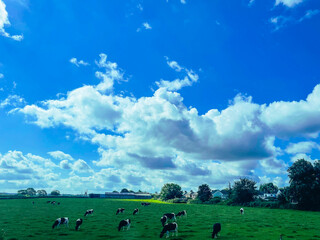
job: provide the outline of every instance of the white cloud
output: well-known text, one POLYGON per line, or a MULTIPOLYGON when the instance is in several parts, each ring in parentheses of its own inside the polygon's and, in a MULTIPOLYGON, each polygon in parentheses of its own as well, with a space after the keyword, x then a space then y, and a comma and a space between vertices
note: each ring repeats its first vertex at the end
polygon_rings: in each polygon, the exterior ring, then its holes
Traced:
POLYGON ((298 20, 300 22, 302 22, 304 20, 309 19, 318 14, 319 14, 320 11, 317 9, 313 10, 310 10, 306 11, 305 15, 298 20))
POLYGON ((143 11, 143 6, 139 3, 137 6, 137 8, 141 11, 143 11))
POLYGON ((44 179, 48 174, 52 172, 53 168, 57 166, 50 160, 42 157, 30 154, 30 153, 25 155, 19 151, 10 151, 4 155, 0 155, 0 180, 34 180, 38 181, 40 179, 44 179))
POLYGON ((72 169, 76 172, 85 173, 89 172, 93 172, 93 171, 89 165, 83 160, 80 159, 78 160, 73 164, 72 169))
POLYGON ((293 7, 303 2, 305 0, 276 0, 275 5, 283 4, 284 5, 291 8, 292 7, 293 7))
POLYGON ((262 184, 268 183, 272 182, 273 183, 277 186, 280 187, 285 187, 283 186, 288 185, 288 180, 284 180, 283 178, 279 176, 272 178, 265 175, 266 176, 263 176, 259 177, 259 183, 262 184))
POLYGON ((287 147, 285 151, 290 154, 305 153, 309 153, 314 149, 320 149, 320 147, 317 143, 310 141, 306 141, 304 142, 294 143, 290 143, 288 147, 287 147))
POLYGON ((61 169, 65 169, 68 170, 72 168, 72 164, 70 164, 68 160, 62 160, 59 165, 61 169))
POLYGON ((9 95, 6 99, 0 102, 0 109, 3 108, 10 106, 13 107, 18 107, 26 104, 25 100, 21 97, 17 95, 9 95))
POLYGON ((151 25, 147 22, 145 22, 141 25, 143 26, 136 29, 138 30, 135 31, 139 32, 143 29, 147 30, 151 30, 152 29, 151 25))
POLYGON ((184 72, 185 76, 183 79, 177 79, 172 81, 162 80, 160 82, 156 82, 157 86, 160 88, 164 88, 170 91, 175 91, 179 90, 184 87, 188 86, 192 86, 192 84, 198 81, 199 77, 193 70, 189 70, 185 68, 180 66, 176 61, 170 61, 168 57, 165 57, 167 61, 168 66, 174 70, 178 72, 184 72))
POLYGON ((61 151, 51 151, 53 152, 48 152, 49 155, 54 158, 60 160, 73 160, 72 156, 61 151))
POLYGON ((82 60, 78 61, 77 58, 72 58, 68 61, 71 61, 69 62, 77 66, 78 67, 80 67, 80 65, 87 66, 89 65, 89 63, 82 60))
POLYGON ((268 105, 269 106, 264 105, 260 116, 260 120, 265 123, 267 127, 271 130, 272 134, 276 135, 280 137, 302 136, 317 137, 320 131, 320 84, 314 88, 313 92, 309 94, 306 100, 287 102, 284 101, 274 102, 268 105))
POLYGON ((0 79, 4 78, 4 74, 0 73, 0 79))
POLYGON ((304 153, 299 153, 291 157, 291 162, 294 162, 300 159, 304 159, 311 162, 312 160, 313 162, 313 160, 310 155, 308 155, 304 153))
POLYGON ((148 29, 152 29, 152 28, 148 22, 144 22, 146 23, 143 23, 144 28, 148 30, 148 29))
POLYGON ((260 163, 265 173, 270 174, 278 174, 276 175, 282 174, 286 174, 286 169, 287 171, 288 165, 282 160, 280 160, 275 158, 271 158, 269 159, 261 160, 260 163))
POLYGON ((5 26, 10 26, 10 22, 8 16, 8 14, 6 10, 6 6, 4 2, 1 0, 0 1, 0 35, 4 36, 5 37, 12 38, 13 40, 20 41, 23 39, 23 35, 11 35, 5 31, 5 26))
MULTIPOLYGON (((283 161, 277 158, 280 151, 274 144, 276 138, 290 139, 290 137, 316 137, 320 131, 320 85, 317 85, 305 100, 287 102, 283 101, 260 105, 253 102, 252 97, 239 94, 232 100, 226 108, 220 111, 214 108, 210 109, 204 114, 199 114, 197 109, 185 106, 181 94, 176 91, 187 85, 181 79, 177 87, 174 82, 158 83, 159 87, 152 95, 138 98, 117 95, 112 91, 100 91, 113 88, 114 80, 122 81, 123 75, 116 63, 106 62, 106 54, 101 54, 97 66, 105 69, 100 83, 95 86, 85 86, 72 90, 64 98, 43 101, 40 105, 29 105, 22 108, 18 111, 27 116, 28 120, 41 127, 53 127, 61 125, 73 129, 77 135, 84 140, 97 145, 100 158, 92 162, 95 167, 110 169, 99 172, 95 172, 84 160, 78 160, 71 166, 69 162, 61 162, 59 167, 66 168, 71 167, 73 174, 80 173, 92 174, 84 179, 72 175, 72 179, 81 179, 87 184, 93 184, 97 189, 106 187, 104 180, 110 182, 111 186, 118 186, 125 183, 132 186, 137 186, 152 190, 158 190, 165 181, 176 181, 186 188, 205 182, 218 186, 223 186, 228 182, 243 176, 257 178, 255 169, 260 168, 269 174, 283 174, 287 166, 283 161), (101 84, 105 84, 109 82, 109 87, 100 88, 101 84), (102 172, 108 172, 108 176, 104 178, 102 172)), ((169 67, 173 68, 179 74, 185 74, 191 83, 199 79, 192 71, 180 66, 177 62, 167 60, 169 67)))
POLYGON ((295 20, 291 17, 281 16, 277 16, 275 17, 271 17, 269 21, 270 21, 270 23, 274 25, 274 31, 276 31, 283 27, 284 27, 290 22, 294 21, 295 20))
POLYGON ((95 88, 100 91, 104 92, 108 90, 112 90, 114 83, 114 81, 125 81, 122 70, 118 67, 117 63, 113 62, 107 61, 107 55, 103 53, 102 53, 98 56, 100 56, 100 60, 95 62, 99 68, 101 68, 105 69, 105 72, 102 72, 98 71, 95 73, 96 77, 102 80, 95 88))

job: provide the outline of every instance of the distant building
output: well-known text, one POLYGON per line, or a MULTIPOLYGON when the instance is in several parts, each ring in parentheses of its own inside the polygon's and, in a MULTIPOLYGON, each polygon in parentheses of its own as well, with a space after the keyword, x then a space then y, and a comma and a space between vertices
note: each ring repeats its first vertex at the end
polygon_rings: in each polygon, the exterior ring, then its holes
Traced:
POLYGON ((190 193, 187 192, 183 195, 184 197, 189 198, 195 199, 197 197, 197 193, 192 191, 188 192, 190 193))
POLYGON ((212 190, 212 197, 215 198, 213 197, 218 197, 223 199, 227 198, 227 194, 226 194, 222 192, 223 190, 222 191, 218 190, 212 190))

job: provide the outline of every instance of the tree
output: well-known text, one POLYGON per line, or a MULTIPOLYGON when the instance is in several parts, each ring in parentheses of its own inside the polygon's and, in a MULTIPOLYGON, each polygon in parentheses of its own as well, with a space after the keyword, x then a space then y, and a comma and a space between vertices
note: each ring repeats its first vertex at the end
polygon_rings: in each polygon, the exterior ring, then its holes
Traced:
POLYGON ((47 192, 44 190, 38 190, 37 193, 38 196, 47 196, 47 192))
POLYGON ((119 192, 122 193, 129 193, 129 190, 125 188, 124 188, 119 192))
POLYGON ((170 199, 179 198, 181 197, 183 193, 180 186, 178 184, 170 183, 166 183, 162 188, 160 194, 161 199, 167 200, 170 199))
POLYGON ((59 196, 60 195, 60 191, 58 190, 53 190, 51 193, 51 195, 55 196, 59 196))
POLYGON ((233 187, 232 186, 231 198, 233 202, 238 203, 245 203, 249 202, 253 200, 255 195, 257 195, 256 184, 256 182, 247 178, 240 178, 240 180, 239 181, 235 181, 233 187))
POLYGON ((203 184, 198 187, 197 196, 198 199, 203 202, 207 201, 212 198, 212 192, 210 188, 207 184, 203 184))
POLYGON ((288 175, 290 179, 290 190, 291 196, 293 200, 298 202, 298 207, 305 209, 315 209, 320 207, 319 201, 320 197, 320 169, 320 165, 319 161, 315 161, 314 165, 310 162, 303 159, 299 159, 287 170, 289 174, 288 175))
POLYGON ((280 193, 281 192, 278 196, 278 200, 280 204, 283 204, 290 203, 291 199, 290 192, 290 187, 285 187, 282 189, 280 189, 280 193))
POLYGON ((268 193, 270 194, 277 193, 278 191, 278 187, 272 183, 264 183, 266 184, 261 184, 259 190, 264 193, 268 193))
POLYGON ((27 188, 27 190, 26 190, 28 195, 31 196, 37 195, 36 194, 36 192, 34 188, 27 188))
POLYGON ((27 195, 27 190, 18 190, 18 194, 21 195, 27 195))

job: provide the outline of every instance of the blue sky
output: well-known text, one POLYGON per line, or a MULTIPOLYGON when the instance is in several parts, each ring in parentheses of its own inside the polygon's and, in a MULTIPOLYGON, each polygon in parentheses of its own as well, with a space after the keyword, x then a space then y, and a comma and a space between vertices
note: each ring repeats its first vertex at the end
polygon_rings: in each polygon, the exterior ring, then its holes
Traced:
POLYGON ((259 183, 273 182, 280 186, 288 184, 286 170, 298 157, 313 161, 319 158, 320 106, 320 70, 319 66, 320 46, 320 2, 313 0, 213 0, 209 1, 181 0, 134 0, 86 1, 0 0, 0 191, 14 192, 19 189, 30 187, 49 190, 58 189, 65 193, 102 192, 126 187, 135 190, 159 191, 163 183, 176 182, 186 190, 195 189, 204 182, 215 188, 221 188, 240 177, 250 177, 259 183))

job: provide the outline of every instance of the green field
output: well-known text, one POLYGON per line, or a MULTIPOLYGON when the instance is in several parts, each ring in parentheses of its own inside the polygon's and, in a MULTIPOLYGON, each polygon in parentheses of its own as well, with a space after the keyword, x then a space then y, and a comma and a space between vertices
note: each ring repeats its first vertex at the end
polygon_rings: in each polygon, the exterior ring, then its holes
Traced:
POLYGON ((320 239, 320 213, 288 210, 253 208, 246 208, 243 217, 239 213, 239 207, 212 205, 170 204, 164 204, 160 202, 153 202, 150 206, 142 207, 139 201, 96 199, 65 199, 53 199, 62 203, 59 205, 46 204, 47 199, 0 200, 0 239, 159 239, 159 235, 162 228, 160 218, 163 213, 187 210, 188 214, 187 218, 178 219, 179 236, 170 239, 211 239, 212 224, 219 221, 222 225, 222 230, 218 239, 233 239, 278 240, 281 233, 285 239, 320 239), (62 225, 59 229, 51 229, 54 220, 60 217, 70 217, 69 229, 62 225), (119 220, 130 218, 132 222, 130 231, 117 232, 117 227, 119 220), (76 218, 83 218, 84 222, 77 233, 74 229, 76 218), (124 214, 115 216, 116 209, 120 207, 126 208, 124 214), (85 218, 83 216, 86 210, 94 208, 94 214, 85 218), (134 208, 140 208, 140 213, 134 217, 132 213, 134 208), (34 200, 36 205, 31 205, 34 200))

